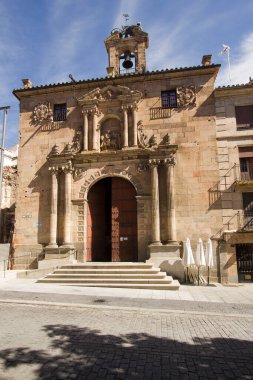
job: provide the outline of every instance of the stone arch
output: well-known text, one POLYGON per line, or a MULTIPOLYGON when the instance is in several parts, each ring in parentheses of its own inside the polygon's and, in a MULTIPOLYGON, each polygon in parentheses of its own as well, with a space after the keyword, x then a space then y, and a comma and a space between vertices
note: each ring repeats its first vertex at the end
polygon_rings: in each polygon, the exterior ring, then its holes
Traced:
POLYGON ((93 174, 85 180, 83 185, 81 187, 79 194, 79 199, 82 199, 87 200, 87 196, 90 189, 95 183, 104 178, 109 177, 119 177, 128 180, 134 187, 136 191, 136 195, 144 195, 143 189, 141 184, 139 180, 133 175, 124 170, 123 170, 119 172, 116 171, 112 172, 108 172, 98 171, 93 174))

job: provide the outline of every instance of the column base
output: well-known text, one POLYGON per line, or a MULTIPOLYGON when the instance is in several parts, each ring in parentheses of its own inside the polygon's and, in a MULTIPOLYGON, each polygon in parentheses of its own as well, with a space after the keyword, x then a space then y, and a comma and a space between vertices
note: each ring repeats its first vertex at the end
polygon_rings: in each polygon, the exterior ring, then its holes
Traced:
POLYGON ((162 246, 162 245, 161 241, 156 241, 152 242, 150 245, 149 243, 149 247, 158 246, 162 246))
POLYGON ((63 246, 56 246, 55 248, 51 247, 48 246, 44 248, 45 258, 46 260, 53 259, 60 259, 70 257, 70 258, 74 258, 75 250, 74 246, 70 245, 72 246, 61 245, 63 246))
POLYGON ((44 249, 45 250, 58 249, 58 245, 56 244, 52 244, 54 243, 50 244, 52 243, 48 244, 44 249))
POLYGON ((182 282, 184 281, 184 268, 180 254, 181 245, 177 242, 172 242, 164 245, 153 245, 153 243, 148 246, 148 253, 149 259, 145 262, 151 263, 158 267, 163 271, 177 279, 182 282))

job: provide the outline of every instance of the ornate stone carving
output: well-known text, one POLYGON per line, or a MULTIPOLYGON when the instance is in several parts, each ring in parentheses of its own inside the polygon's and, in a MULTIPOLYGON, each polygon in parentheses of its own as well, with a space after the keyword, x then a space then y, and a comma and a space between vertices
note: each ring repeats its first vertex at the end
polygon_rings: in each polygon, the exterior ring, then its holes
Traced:
POLYGON ((34 122, 39 123, 37 122, 53 121, 53 113, 50 103, 39 103, 38 105, 34 107, 33 114, 33 118, 34 122))
POLYGON ((176 164, 176 159, 174 154, 172 152, 167 158, 162 161, 163 164, 167 166, 175 166, 176 164))
POLYGON ((79 129, 78 130, 77 129, 73 138, 73 142, 71 148, 72 153, 79 153, 82 149, 82 131, 83 130, 79 129))
POLYGON ((100 141, 100 148, 102 151, 105 150, 119 150, 120 148, 120 135, 118 132, 109 130, 101 134, 100 141))
POLYGON ((157 147, 157 136, 153 134, 150 138, 149 140, 149 144, 150 148, 155 147, 157 147))
POLYGON ((55 144, 52 148, 48 156, 48 157, 57 156, 60 154, 59 150, 59 146, 55 144))
POLYGON ((96 104, 103 102, 109 101, 113 99, 117 99, 121 101, 125 101, 129 100, 131 102, 140 100, 142 96, 141 92, 137 90, 132 90, 129 88, 125 86, 115 85, 109 85, 102 88, 97 88, 80 97, 78 100, 79 105, 96 104))
POLYGON ((168 146, 166 145, 170 145, 170 136, 168 133, 163 137, 162 144, 168 146))
POLYGON ((152 148, 157 146, 157 137, 154 135, 153 135, 148 139, 147 135, 144 132, 144 128, 142 120, 141 119, 138 123, 138 135, 137 133, 138 139, 138 145, 140 148, 147 149, 152 148))
POLYGON ((136 165, 136 170, 140 173, 146 171, 150 170, 149 169, 149 167, 148 163, 141 163, 136 165))
POLYGON ((196 103, 196 91, 195 86, 191 86, 187 87, 182 86, 177 88, 177 101, 178 107, 186 107, 197 104, 196 103))

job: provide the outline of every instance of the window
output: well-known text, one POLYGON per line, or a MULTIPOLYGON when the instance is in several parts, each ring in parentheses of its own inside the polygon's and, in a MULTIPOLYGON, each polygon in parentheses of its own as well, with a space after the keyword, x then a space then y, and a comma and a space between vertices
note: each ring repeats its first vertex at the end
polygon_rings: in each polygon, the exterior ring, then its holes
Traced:
POLYGON ((62 103, 64 104, 56 104, 54 105, 54 109, 53 120, 56 121, 64 121, 66 120, 67 110, 66 103, 62 103))
POLYGON ((237 129, 244 129, 253 128, 253 105, 249 105, 247 106, 236 106, 235 108, 235 112, 237 127, 237 129))
POLYGON ((177 107, 177 101, 176 92, 175 90, 171 90, 169 91, 165 91, 161 92, 161 94, 162 108, 173 108, 177 107))
POLYGON ((251 146, 247 146, 249 147, 239 147, 240 170, 241 176, 241 180, 250 181, 248 180, 253 180, 253 147, 251 146))

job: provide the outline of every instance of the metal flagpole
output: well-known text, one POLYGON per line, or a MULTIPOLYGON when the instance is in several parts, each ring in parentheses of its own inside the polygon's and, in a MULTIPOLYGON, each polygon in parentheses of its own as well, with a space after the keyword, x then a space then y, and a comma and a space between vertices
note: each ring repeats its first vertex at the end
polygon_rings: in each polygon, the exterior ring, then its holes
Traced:
POLYGON ((0 155, 1 160, 0 161, 0 227, 2 231, 2 223, 1 219, 2 213, 2 190, 3 174, 4 158, 5 144, 5 140, 6 124, 7 110, 10 109, 10 106, 3 106, 5 107, 0 107, 0 110, 3 110, 4 114, 3 115, 2 137, 2 139, 0 149, 1 150, 0 155))

